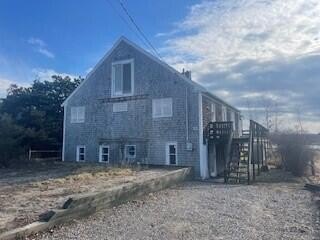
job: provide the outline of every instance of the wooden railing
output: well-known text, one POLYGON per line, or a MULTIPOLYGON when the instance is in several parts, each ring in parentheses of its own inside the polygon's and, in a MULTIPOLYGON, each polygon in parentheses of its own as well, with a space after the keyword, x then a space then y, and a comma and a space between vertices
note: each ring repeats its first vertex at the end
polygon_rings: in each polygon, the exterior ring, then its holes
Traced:
POLYGON ((208 127, 207 131, 206 129, 207 137, 209 140, 219 141, 223 140, 228 141, 230 137, 230 136, 233 132, 233 122, 229 121, 230 122, 210 122, 207 127, 208 127))

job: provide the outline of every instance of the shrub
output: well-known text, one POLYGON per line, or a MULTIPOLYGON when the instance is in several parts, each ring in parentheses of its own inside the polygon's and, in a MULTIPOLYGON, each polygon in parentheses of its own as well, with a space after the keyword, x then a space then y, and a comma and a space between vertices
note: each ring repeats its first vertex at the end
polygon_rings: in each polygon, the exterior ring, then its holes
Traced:
POLYGON ((303 176, 312 162, 314 157, 314 153, 312 149, 310 149, 304 135, 300 134, 290 133, 282 133, 278 134, 272 135, 272 142, 277 145, 277 151, 280 156, 281 160, 281 166, 286 170, 292 172, 296 176, 303 176))
POLYGON ((22 142, 25 136, 25 132, 23 128, 15 124, 10 116, 6 114, 4 114, 0 116, 0 131, 1 135, 0 142, 0 150, 1 154, 0 159, 0 168, 1 166, 6 167, 8 167, 10 163, 17 160, 23 155, 25 150, 24 149, 21 145, 22 142))

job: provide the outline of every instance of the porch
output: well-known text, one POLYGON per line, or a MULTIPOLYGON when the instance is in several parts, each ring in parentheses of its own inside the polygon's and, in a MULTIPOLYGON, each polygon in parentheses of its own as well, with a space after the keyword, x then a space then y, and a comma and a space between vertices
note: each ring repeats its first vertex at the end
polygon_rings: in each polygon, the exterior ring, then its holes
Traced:
POLYGON ((233 126, 233 122, 210 122, 204 130, 204 138, 203 140, 207 147, 207 165, 209 178, 218 177, 223 177, 225 183, 246 183, 250 184, 250 182, 255 181, 257 175, 260 175, 260 172, 267 169, 268 149, 270 145, 268 137, 268 130, 260 124, 252 120, 250 120, 249 130, 243 130, 241 135, 239 135, 234 132, 233 126))

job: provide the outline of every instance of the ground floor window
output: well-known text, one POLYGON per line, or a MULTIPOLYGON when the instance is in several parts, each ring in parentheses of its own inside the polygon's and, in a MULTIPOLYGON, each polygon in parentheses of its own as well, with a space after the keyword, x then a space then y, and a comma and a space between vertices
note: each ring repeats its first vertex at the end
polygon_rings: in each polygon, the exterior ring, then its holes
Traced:
POLYGON ((125 148, 125 157, 131 159, 136 158, 136 146, 134 145, 126 145, 125 148))
POLYGON ((109 146, 105 145, 100 145, 99 150, 99 162, 109 162, 109 146))
POLYGON ((166 148, 166 160, 168 165, 176 165, 177 163, 177 143, 175 142, 170 142, 172 143, 167 143, 166 148))
POLYGON ((85 146, 77 146, 76 156, 76 160, 79 161, 85 161, 85 146))

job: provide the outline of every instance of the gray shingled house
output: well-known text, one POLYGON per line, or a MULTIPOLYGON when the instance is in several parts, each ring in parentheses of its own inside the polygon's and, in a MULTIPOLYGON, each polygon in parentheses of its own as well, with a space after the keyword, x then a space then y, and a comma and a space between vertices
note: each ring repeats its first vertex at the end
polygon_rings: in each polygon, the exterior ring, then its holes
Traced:
POLYGON ((116 164, 124 161, 158 165, 193 166, 196 176, 203 178, 218 175, 218 169, 215 158, 208 159, 208 150, 207 145, 203 138, 203 131, 209 121, 233 121, 235 132, 240 134, 241 130, 240 111, 212 94, 202 86, 191 80, 191 73, 187 71, 181 73, 122 36, 98 63, 73 93, 63 103, 64 110, 63 161, 70 161, 101 162, 107 164, 116 164))

